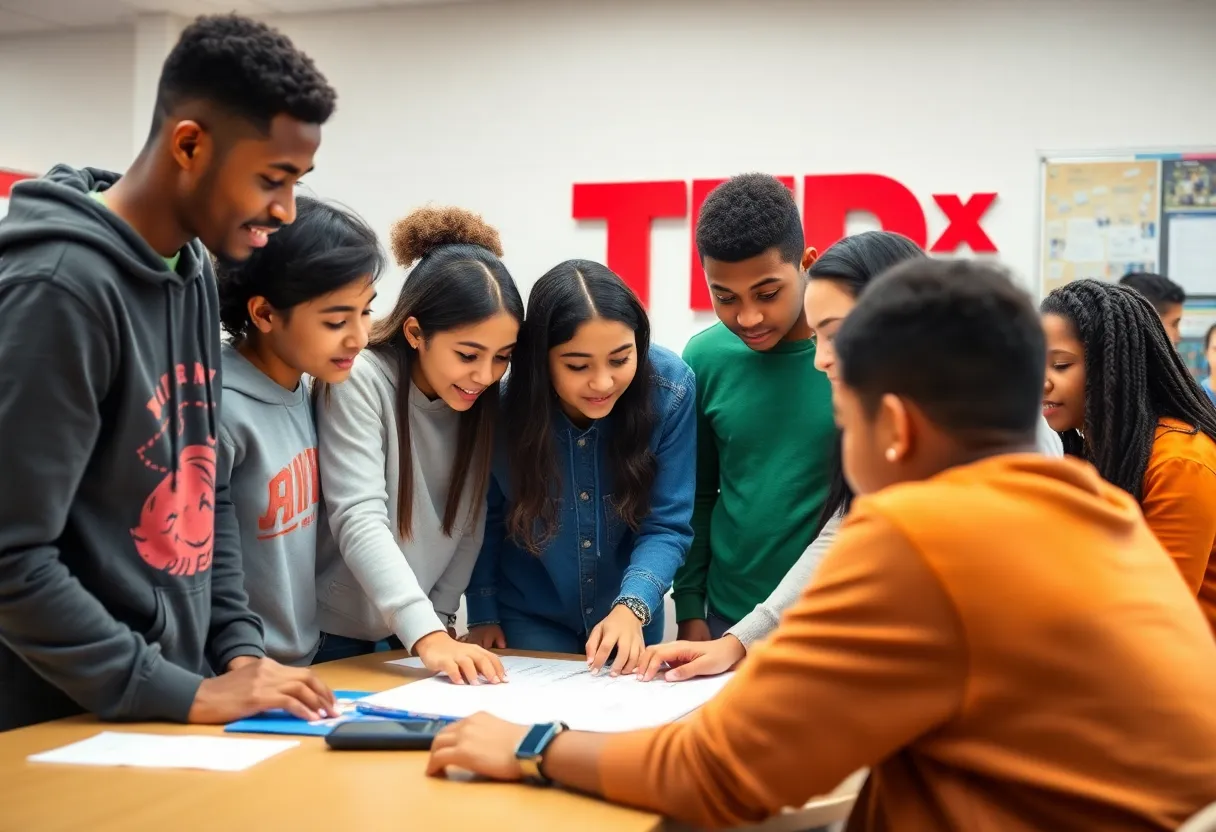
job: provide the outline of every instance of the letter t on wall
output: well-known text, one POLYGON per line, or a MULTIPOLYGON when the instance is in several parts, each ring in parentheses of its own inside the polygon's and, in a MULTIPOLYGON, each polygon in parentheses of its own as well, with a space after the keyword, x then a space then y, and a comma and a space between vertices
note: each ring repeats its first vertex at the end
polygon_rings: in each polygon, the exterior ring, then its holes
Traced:
POLYGON ((575 220, 605 220, 607 229, 607 250, 606 265, 621 277, 635 292, 643 304, 648 306, 650 277, 650 238, 652 221, 657 218, 681 218, 687 216, 688 204, 687 183, 681 180, 671 181, 575 184, 573 188, 572 213, 575 220))

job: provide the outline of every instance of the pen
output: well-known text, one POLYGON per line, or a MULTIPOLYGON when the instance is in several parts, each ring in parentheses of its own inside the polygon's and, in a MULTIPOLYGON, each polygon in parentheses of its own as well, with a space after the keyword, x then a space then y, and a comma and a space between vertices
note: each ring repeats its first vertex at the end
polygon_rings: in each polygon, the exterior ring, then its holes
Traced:
POLYGON ((458 718, 424 714, 408 711, 395 709, 363 703, 355 703, 355 710, 359 713, 364 715, 381 717, 389 719, 415 721, 438 721, 446 723, 458 722, 458 718))

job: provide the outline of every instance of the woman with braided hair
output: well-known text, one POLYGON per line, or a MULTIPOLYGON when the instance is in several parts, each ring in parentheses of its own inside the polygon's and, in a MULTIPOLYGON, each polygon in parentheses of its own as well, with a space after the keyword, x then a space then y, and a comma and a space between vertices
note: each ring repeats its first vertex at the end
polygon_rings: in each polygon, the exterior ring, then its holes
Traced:
POLYGON ((1040 305, 1048 349, 1043 412, 1050 425, 1062 435, 1066 454, 1087 459, 1109 481, 1138 499, 1150 527, 1178 566, 1211 623, 1216 627, 1216 448, 1216 410, 1185 367, 1151 304, 1132 289, 1096 280, 1078 280, 1054 290, 1040 305))

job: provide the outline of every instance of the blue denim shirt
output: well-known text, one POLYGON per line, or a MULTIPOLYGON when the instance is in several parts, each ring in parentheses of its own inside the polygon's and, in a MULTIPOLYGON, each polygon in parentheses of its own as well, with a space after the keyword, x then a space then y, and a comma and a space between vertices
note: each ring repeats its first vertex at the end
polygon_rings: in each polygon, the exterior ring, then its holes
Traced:
POLYGON ((657 417, 649 446, 656 457, 656 475, 651 493, 651 510, 634 534, 612 507, 612 470, 609 441, 613 424, 612 414, 580 431, 559 410, 554 423, 557 462, 561 466, 557 532, 538 557, 506 538, 504 521, 511 498, 511 482, 502 452, 496 454, 490 486, 484 542, 466 594, 469 626, 500 622, 500 606, 560 624, 577 633, 587 633, 607 615, 618 598, 632 597, 644 602, 653 617, 662 611, 663 599, 691 544, 696 445, 695 384, 693 372, 674 352, 653 344, 648 355, 653 369, 651 404, 657 417))

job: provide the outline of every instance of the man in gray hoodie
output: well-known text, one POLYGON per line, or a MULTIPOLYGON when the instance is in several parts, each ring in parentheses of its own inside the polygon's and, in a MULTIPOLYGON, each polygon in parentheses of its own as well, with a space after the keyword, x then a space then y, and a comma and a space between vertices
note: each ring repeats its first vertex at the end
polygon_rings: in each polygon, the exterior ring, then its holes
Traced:
POLYGON ((275 707, 312 719, 334 708, 333 694, 307 670, 284 667, 264 657, 262 623, 249 611, 227 482, 216 482, 217 411, 221 389, 218 301, 209 255, 239 262, 265 243, 269 233, 294 219, 294 184, 312 165, 322 126, 334 110, 335 94, 311 62, 277 31, 239 16, 201 17, 185 30, 161 71, 153 126, 146 145, 125 175, 59 165, 44 177, 14 186, 8 215, 0 224, 0 438, 0 731, 87 710, 107 719, 221 723, 275 707))

